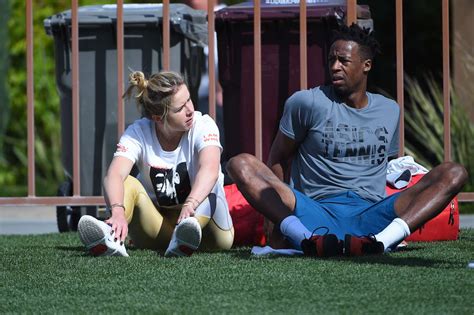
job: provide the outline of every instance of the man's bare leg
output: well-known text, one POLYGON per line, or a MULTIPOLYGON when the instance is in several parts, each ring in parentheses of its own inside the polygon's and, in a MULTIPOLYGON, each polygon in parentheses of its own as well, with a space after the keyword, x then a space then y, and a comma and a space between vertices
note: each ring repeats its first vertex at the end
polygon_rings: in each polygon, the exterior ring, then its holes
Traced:
POLYGON ((451 162, 445 162, 434 168, 420 180, 417 184, 402 192, 395 202, 394 208, 398 218, 394 219, 386 228, 376 235, 376 239, 384 244, 386 250, 392 246, 397 244, 429 220, 438 215, 459 192, 469 177, 464 167, 459 164, 451 162))
POLYGON ((400 197, 395 201, 395 213, 407 223, 411 231, 415 230, 425 223, 439 214, 460 191, 468 179, 468 174, 464 167, 459 164, 451 162, 444 162, 434 168, 421 179, 417 184, 406 190, 400 193, 400 197))
POLYGON ((293 211, 295 206, 295 198, 294 194, 286 184, 279 180, 277 176, 263 163, 255 157, 249 154, 241 154, 230 159, 227 165, 227 171, 243 195, 252 206, 272 222, 274 223, 274 227, 272 235, 268 244, 274 248, 286 248, 291 247, 281 232, 281 224, 283 220, 293 215, 293 211))
POLYGON ((232 158, 227 162, 227 171, 241 192, 250 204, 276 225, 279 225, 284 218, 292 214, 295 204, 295 197, 292 191, 286 184, 279 180, 267 166, 255 157, 249 154, 241 154, 232 158))

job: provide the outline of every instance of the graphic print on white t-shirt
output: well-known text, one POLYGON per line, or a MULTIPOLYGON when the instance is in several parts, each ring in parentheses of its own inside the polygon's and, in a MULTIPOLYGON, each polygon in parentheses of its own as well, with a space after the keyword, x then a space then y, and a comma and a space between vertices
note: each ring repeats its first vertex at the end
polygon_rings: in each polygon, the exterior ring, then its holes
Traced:
POLYGON ((183 203, 190 192, 191 188, 186 162, 181 162, 174 168, 167 168, 150 166, 150 177, 156 196, 159 205, 164 206, 169 206, 183 203))
MULTIPOLYGON (((207 115, 202 116, 200 112, 194 111, 194 121, 192 129, 184 134, 177 148, 172 151, 164 151, 158 141, 154 121, 144 118, 138 120, 128 127, 122 136, 113 157, 119 156, 124 157, 135 163, 139 171, 138 178, 143 185, 150 198, 159 205, 171 205, 182 204, 191 191, 190 186, 195 181, 199 167, 198 153, 208 146, 215 146, 222 150, 219 140, 219 133, 216 123, 207 115)), ((223 173, 219 172, 218 186, 219 194, 223 194, 223 173)))

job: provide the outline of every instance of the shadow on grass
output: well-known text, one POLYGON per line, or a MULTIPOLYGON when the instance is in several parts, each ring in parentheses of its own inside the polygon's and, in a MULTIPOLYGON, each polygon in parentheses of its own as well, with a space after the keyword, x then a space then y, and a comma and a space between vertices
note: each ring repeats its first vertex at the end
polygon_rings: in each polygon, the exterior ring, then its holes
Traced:
POLYGON ((85 250, 83 246, 56 246, 55 248, 58 250, 62 251, 73 252, 85 252, 85 250))
POLYGON ((319 261, 328 261, 349 262, 359 264, 379 264, 395 266, 418 267, 430 267, 437 266, 445 269, 458 268, 458 264, 454 263, 451 261, 421 257, 411 257, 412 253, 424 249, 420 247, 410 247, 399 251, 395 254, 373 255, 354 257, 338 257, 316 258, 304 256, 292 256, 278 255, 258 256, 252 255, 249 248, 238 248, 224 252, 229 254, 238 259, 244 260, 263 259, 261 260, 288 259, 301 259, 319 261), (410 257, 404 256, 404 253, 410 253, 410 257))
MULTIPOLYGON (((61 246, 55 246, 55 249, 60 251, 72 253, 70 254, 80 254, 75 256, 94 257, 96 257, 95 256, 89 253, 84 246, 70 246, 65 245, 61 246)), ((126 248, 128 254, 132 256, 132 255, 139 254, 142 252, 149 252, 156 256, 163 257, 164 255, 164 251, 159 251, 152 249, 143 249, 133 246, 126 248)))
POLYGON ((395 266, 418 267, 430 267, 448 264, 450 265, 453 263, 446 261, 426 258, 420 257, 408 257, 394 256, 390 254, 384 254, 386 255, 374 256, 350 257, 345 258, 344 260, 359 264, 379 264, 395 266))

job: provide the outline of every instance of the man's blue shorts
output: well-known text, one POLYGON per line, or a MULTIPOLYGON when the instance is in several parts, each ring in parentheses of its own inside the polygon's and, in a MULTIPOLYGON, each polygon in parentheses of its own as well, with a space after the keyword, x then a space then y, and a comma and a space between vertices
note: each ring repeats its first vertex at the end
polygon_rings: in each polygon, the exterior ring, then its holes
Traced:
POLYGON ((371 202, 362 198, 356 193, 349 191, 326 198, 315 201, 297 190, 293 189, 296 200, 296 204, 294 213, 308 229, 315 234, 320 235, 327 233, 335 234, 339 239, 343 240, 345 234, 349 234, 357 236, 366 236, 370 234, 377 234, 392 222, 397 216, 394 209, 394 204, 400 193, 394 194, 377 202, 371 202))

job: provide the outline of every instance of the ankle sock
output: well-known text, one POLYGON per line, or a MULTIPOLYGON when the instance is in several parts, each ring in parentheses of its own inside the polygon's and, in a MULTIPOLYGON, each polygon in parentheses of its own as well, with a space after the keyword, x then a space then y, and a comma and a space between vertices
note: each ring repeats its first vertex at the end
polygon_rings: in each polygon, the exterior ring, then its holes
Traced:
POLYGON ((303 239, 311 237, 311 233, 302 223, 296 216, 290 215, 280 222, 280 229, 283 235, 288 238, 291 242, 296 248, 300 248, 301 243, 303 239))
POLYGON ((381 241, 384 245, 385 251, 389 251, 393 247, 397 245, 404 239, 410 235, 410 230, 406 222, 400 218, 395 218, 388 226, 375 236, 377 241, 381 241))

